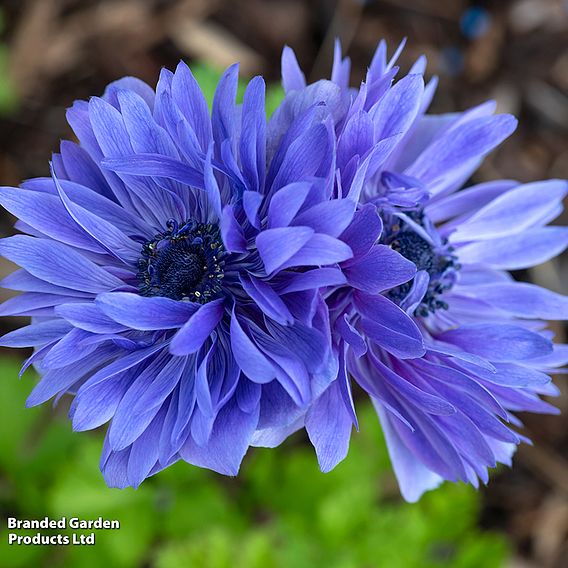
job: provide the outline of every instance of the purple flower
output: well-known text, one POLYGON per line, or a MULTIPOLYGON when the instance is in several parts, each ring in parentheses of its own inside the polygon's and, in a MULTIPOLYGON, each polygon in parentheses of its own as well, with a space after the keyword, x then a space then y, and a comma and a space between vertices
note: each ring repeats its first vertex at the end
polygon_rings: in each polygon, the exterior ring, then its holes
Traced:
MULTIPOLYGON (((23 370, 33 364, 42 377, 27 401, 30 407, 70 392, 74 397, 70 412, 74 430, 90 430, 109 422, 100 467, 109 486, 137 486, 147 477, 179 460, 234 476, 249 445, 274 445, 302 423, 307 410, 337 375, 337 360, 331 341, 328 309, 320 290, 344 284, 350 276, 338 264, 355 269, 359 256, 357 237, 339 238, 355 218, 356 201, 337 196, 333 120, 327 107, 308 105, 267 141, 263 80, 257 76, 247 87, 242 106, 236 106, 237 66, 228 69, 219 83, 210 116, 205 100, 188 67, 181 62, 174 74, 164 70, 155 91, 136 79, 126 78, 109 85, 103 97, 74 103, 67 117, 80 143, 62 142, 60 153, 53 156, 52 177, 27 180, 20 189, 1 188, 0 203, 19 219, 15 226, 23 233, 0 241, 0 253, 22 267, 3 281, 3 286, 24 292, 1 305, 0 314, 32 316, 32 324, 3 336, 2 346, 36 348, 23 370)), ((394 284, 402 284, 415 274, 403 256, 395 255, 406 271, 394 284)))
POLYGON ((506 179, 460 190, 486 154, 512 133, 517 121, 509 115, 495 115, 493 102, 454 115, 426 115, 436 84, 435 78, 424 86, 425 58, 419 58, 407 76, 392 84, 398 70, 394 65, 402 46, 387 63, 385 42, 380 43, 360 90, 349 89, 349 65, 337 43, 331 79, 307 86, 292 51, 286 48, 283 55, 283 82, 288 94, 276 116, 293 116, 295 110, 319 100, 334 110, 334 129, 337 139, 337 196, 348 196, 359 203, 346 240, 355 256, 340 264, 348 283, 327 292, 333 335, 332 344, 339 361, 338 378, 311 407, 328 420, 313 438, 322 470, 328 470, 346 456, 352 425, 357 423, 351 392, 350 375, 371 397, 382 424, 392 462, 403 496, 411 502, 444 480, 487 483, 489 469, 499 462, 509 464, 516 445, 525 439, 513 429, 521 425, 514 411, 557 412, 538 396, 558 394, 547 375, 568 362, 568 346, 552 344, 552 335, 542 320, 568 318, 568 299, 538 286, 514 281, 508 270, 524 269, 544 262, 561 253, 568 244, 568 228, 545 226, 560 213, 568 184, 560 179, 523 185, 506 179), (394 257, 395 251, 407 259, 416 272, 414 278, 399 273, 409 269, 394 257), (354 263, 371 250, 375 252, 353 268, 354 263), (386 251, 394 255, 391 267, 386 251))

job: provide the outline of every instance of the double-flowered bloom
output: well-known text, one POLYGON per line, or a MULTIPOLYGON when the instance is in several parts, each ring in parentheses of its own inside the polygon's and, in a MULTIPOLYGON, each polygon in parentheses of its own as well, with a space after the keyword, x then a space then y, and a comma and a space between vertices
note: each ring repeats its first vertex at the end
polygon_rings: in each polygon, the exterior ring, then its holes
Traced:
POLYGON ((381 43, 360 89, 349 89, 349 65, 337 46, 331 80, 307 85, 291 49, 283 52, 284 101, 266 123, 263 79, 256 77, 246 88, 242 105, 236 105, 237 67, 229 68, 219 82, 211 113, 188 67, 181 63, 174 74, 163 71, 155 91, 138 80, 126 78, 110 85, 102 97, 75 103, 67 117, 80 143, 64 142, 52 162, 52 177, 26 181, 20 189, 1 188, 0 203, 19 219, 16 226, 23 233, 0 241, 0 253, 20 266, 2 285, 24 293, 2 304, 1 314, 32 316, 32 324, 3 337, 2 345, 35 348, 24 369, 33 364, 42 377, 27 401, 32 406, 67 393, 74 395, 70 413, 75 430, 89 430, 109 422, 100 466, 110 486, 133 486, 179 459, 234 476, 250 445, 276 446, 294 431, 305 427, 325 472, 346 456, 353 425, 357 426, 352 379, 370 395, 379 415, 403 496, 412 501, 444 479, 478 483, 497 462, 507 463, 522 437, 510 428, 520 425, 513 411, 553 412, 538 395, 556 393, 547 374, 568 361, 565 347, 553 344, 542 320, 568 317, 567 299, 537 286, 513 281, 507 270, 529 267, 554 257, 568 245, 568 229, 544 226, 558 215, 568 186, 560 180, 521 185, 508 179, 459 190, 486 154, 513 132, 516 121, 487 104, 457 115, 427 116, 436 81, 423 85, 424 59, 419 59, 407 76, 393 83, 397 69, 381 43))
MULTIPOLYGON (((319 82, 318 95, 331 107, 346 100, 335 124, 338 145, 338 186, 356 191, 358 206, 353 225, 358 236, 389 247, 410 261, 417 271, 412 279, 376 294, 375 278, 380 278, 382 265, 392 275, 396 269, 372 260, 362 265, 347 286, 337 287, 326 296, 340 369, 334 388, 343 396, 336 398, 333 426, 334 443, 318 454, 323 468, 328 469, 345 456, 355 415, 350 386, 350 376, 370 395, 379 415, 396 475, 405 498, 412 501, 444 480, 486 483, 489 469, 500 462, 509 464, 516 445, 524 438, 510 427, 521 426, 513 411, 556 412, 538 396, 558 394, 548 375, 568 361, 566 345, 555 345, 543 319, 568 319, 568 299, 534 285, 515 282, 506 270, 524 269, 548 261, 568 246, 568 228, 544 226, 560 214, 568 183, 556 180, 522 185, 509 179, 491 182, 460 190, 486 154, 512 133, 517 121, 509 115, 494 115, 494 103, 486 103, 458 115, 426 115, 437 81, 423 82, 425 59, 420 57, 407 76, 392 85, 397 54, 387 63, 385 44, 381 43, 369 68, 366 79, 357 92, 348 90, 349 60, 343 60, 337 45, 331 82, 319 82), (366 173, 354 190, 351 181, 364 169, 366 173)), ((284 83, 291 99, 309 92, 292 52, 286 50, 283 59, 284 83)))

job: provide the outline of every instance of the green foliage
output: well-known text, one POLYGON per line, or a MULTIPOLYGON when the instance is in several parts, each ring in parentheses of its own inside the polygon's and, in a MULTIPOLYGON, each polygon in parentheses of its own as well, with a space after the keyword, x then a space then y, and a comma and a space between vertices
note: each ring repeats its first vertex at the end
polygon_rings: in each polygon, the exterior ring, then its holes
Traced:
POLYGON ((64 416, 53 417, 52 408, 24 409, 24 401, 34 382, 28 375, 18 382, 16 361, 4 360, 0 367, 3 388, 0 409, 4 426, 0 439, 0 505, 3 515, 21 518, 68 517, 119 519, 121 530, 97 531, 95 547, 68 546, 64 547, 7 546, 5 534, 0 541, 0 566, 13 567, 39 566, 85 568, 150 566, 154 568, 194 567, 199 568, 434 568, 448 566, 459 568, 495 568, 502 566, 508 550, 501 537, 477 529, 478 498, 470 487, 448 485, 426 496, 416 505, 403 503, 397 493, 377 419, 370 405, 361 407, 361 434, 354 434, 349 457, 330 474, 320 474, 313 452, 299 434, 278 450, 255 449, 245 461, 240 476, 232 480, 181 462, 144 483, 139 490, 107 489, 97 468, 102 442, 102 433, 74 434, 64 416))
MULTIPOLYGON (((0 116, 9 114, 15 110, 17 103, 17 97, 15 89, 8 76, 8 60, 9 56, 8 47, 4 44, 0 42, 0 116)), ((0 9, 0 35, 4 30, 4 18, 3 13, 0 9)))

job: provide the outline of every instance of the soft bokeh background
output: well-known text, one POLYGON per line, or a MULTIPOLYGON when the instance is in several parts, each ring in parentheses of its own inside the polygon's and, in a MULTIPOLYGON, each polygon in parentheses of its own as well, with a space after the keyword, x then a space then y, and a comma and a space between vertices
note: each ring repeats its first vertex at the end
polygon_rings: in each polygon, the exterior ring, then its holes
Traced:
MULTIPOLYGON (((117 518, 123 528, 99 533, 96 547, 7 547, 4 521, 0 529, 0 566, 130 566, 220 568, 373 568, 377 567, 554 568, 568 567, 568 397, 562 376, 557 379, 565 395, 555 402, 565 411, 562 417, 526 416, 526 424, 536 446, 520 448, 514 471, 497 471, 490 485, 479 494, 465 486, 447 486, 411 506, 400 501, 377 422, 372 410, 361 403, 361 433, 353 437, 349 458, 331 474, 321 475, 304 436, 298 434, 277 451, 257 450, 246 458, 239 479, 227 479, 181 463, 145 483, 139 490, 107 490, 97 469, 103 433, 73 434, 65 417, 67 405, 26 410, 23 403, 35 380, 30 373, 18 382, 17 371, 23 354, 4 350, 0 356, 0 514, 28 518, 68 516, 117 518)), ((278 101, 279 56, 283 44, 292 45, 311 80, 329 74, 333 39, 338 35, 354 62, 353 84, 361 80, 379 38, 386 38, 392 51, 405 35, 410 40, 400 62, 404 71, 421 52, 428 56, 430 73, 442 78, 432 111, 453 112, 494 97, 501 111, 514 113, 522 119, 519 131, 485 162, 473 181, 509 176, 525 181, 551 177, 568 178, 568 2, 564 0, 376 0, 0 0, 0 185, 17 185, 21 179, 48 174, 49 156, 70 133, 63 112, 75 99, 101 94, 106 83, 129 73, 154 84, 161 66, 173 68, 181 57, 189 61, 210 97, 220 68, 240 59, 244 78, 260 72, 272 82, 270 106, 278 101)), ((568 294, 567 257, 516 276, 568 294)), ((12 221, 5 213, 0 218, 1 235, 10 234, 12 221)), ((23 324, 15 318, 0 322, 2 333, 23 324)), ((0 277, 13 269, 2 260, 0 277)), ((554 326, 560 340, 566 340, 563 327, 554 326)))

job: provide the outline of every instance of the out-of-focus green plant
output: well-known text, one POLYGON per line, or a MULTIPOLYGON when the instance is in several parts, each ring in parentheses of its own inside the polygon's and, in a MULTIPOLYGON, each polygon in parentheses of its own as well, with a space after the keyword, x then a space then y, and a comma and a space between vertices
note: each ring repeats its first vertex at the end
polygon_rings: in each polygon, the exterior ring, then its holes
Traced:
MULTIPOLYGON (((17 104, 17 96, 13 85, 9 79, 8 68, 8 60, 9 54, 8 47, 4 44, 0 42, 0 116, 9 114, 14 111, 17 104)), ((4 16, 2 10, 0 10, 0 34, 2 34, 4 30, 4 16)))
MULTIPOLYGON (((495 568, 502 566, 508 550, 503 538, 477 529, 478 499, 471 487, 445 486, 413 506, 402 502, 397 494, 377 419, 371 407, 361 408, 361 434, 354 434, 349 457, 330 474, 320 474, 312 450, 297 436, 277 450, 255 449, 245 461, 239 478, 230 479, 180 463, 144 483, 139 490, 111 490, 106 487, 97 468, 102 442, 102 433, 74 434, 64 417, 53 418, 52 408, 24 409, 24 402, 34 380, 29 376, 17 381, 18 362, 3 360, 0 369, 3 390, 0 405, 3 426, 0 436, 0 505, 3 515, 20 518, 69 517, 119 519, 121 530, 97 531, 95 546, 7 546, 5 524, 0 544, 0 565, 8 567, 39 566, 85 568, 150 566, 154 568, 194 567, 199 568, 431 568, 449 566, 456 568, 495 568)), ((21 531, 17 534, 33 534, 37 531, 21 531)))

